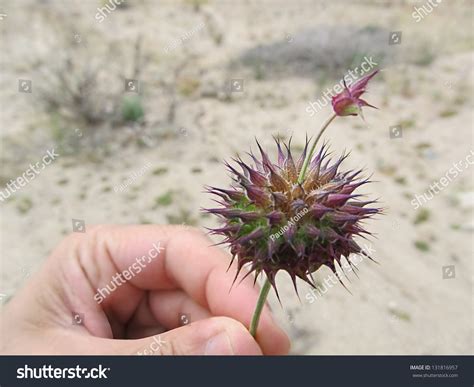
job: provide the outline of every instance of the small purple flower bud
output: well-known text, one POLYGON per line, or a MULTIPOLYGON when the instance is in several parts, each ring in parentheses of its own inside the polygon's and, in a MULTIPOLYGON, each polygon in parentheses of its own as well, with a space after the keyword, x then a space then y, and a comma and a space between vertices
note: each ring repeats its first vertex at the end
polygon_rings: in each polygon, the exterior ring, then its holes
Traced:
POLYGON ((345 89, 339 94, 333 97, 332 98, 332 104, 335 114, 339 116, 358 115, 362 113, 361 107, 366 106, 376 108, 359 97, 366 91, 366 86, 370 79, 378 73, 378 69, 370 74, 362 78, 353 85, 349 87, 344 83, 345 89))

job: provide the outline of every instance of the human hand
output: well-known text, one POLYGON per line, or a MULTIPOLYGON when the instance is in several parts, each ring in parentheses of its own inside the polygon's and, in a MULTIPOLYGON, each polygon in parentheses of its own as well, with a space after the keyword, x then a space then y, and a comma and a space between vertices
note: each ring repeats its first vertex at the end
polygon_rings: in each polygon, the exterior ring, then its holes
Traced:
POLYGON ((229 259, 221 250, 210 246, 212 242, 196 230, 188 227, 147 225, 137 226, 106 226, 90 227, 86 233, 75 233, 65 238, 53 252, 42 267, 4 308, 0 321, 2 334, 1 352, 5 354, 118 354, 123 355, 144 354, 167 355, 270 355, 287 354, 290 346, 288 336, 275 324, 266 306, 261 318, 255 339, 247 332, 258 295, 258 288, 253 286, 253 280, 248 278, 239 285, 239 278, 230 290, 237 269, 233 266, 227 271, 229 259), (180 317, 184 314, 191 317, 191 324, 180 326, 180 317))

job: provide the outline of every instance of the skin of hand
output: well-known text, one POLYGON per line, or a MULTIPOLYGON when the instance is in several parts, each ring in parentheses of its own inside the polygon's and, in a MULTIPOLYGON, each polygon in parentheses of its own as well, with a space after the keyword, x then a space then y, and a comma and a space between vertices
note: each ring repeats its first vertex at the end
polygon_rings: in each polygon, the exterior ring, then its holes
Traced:
POLYGON ((102 225, 88 228, 86 233, 74 233, 64 239, 52 253, 40 269, 3 309, 0 318, 0 350, 1 354, 140 355, 283 355, 288 353, 290 345, 287 335, 276 325, 267 306, 263 311, 255 339, 249 334, 248 330, 259 292, 250 276, 239 284, 240 277, 232 287, 236 269, 233 264, 228 271, 229 257, 200 232, 188 226, 159 226, 155 225, 117 226, 102 225), (111 285, 114 275, 117 286, 98 303, 97 290, 111 285), (184 315, 191 320, 190 324, 182 325, 179 318, 184 315), (123 271, 134 272, 126 279, 123 271), (152 254, 153 246, 158 247, 152 254))

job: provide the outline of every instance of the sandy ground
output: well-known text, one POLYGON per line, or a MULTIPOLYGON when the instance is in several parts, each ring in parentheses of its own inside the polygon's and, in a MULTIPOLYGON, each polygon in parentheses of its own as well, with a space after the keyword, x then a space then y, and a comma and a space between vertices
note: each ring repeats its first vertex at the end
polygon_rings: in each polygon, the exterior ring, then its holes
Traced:
MULTIPOLYGON (((472 8, 467 1, 444 3, 417 23, 413 16, 413 2, 399 2, 388 7, 383 1, 284 2, 271 0, 258 2, 210 1, 196 8, 189 2, 155 1, 130 1, 128 7, 110 12, 101 24, 95 17, 100 2, 1 1, 0 10, 9 15, 0 22, 3 49, 0 80, 2 188, 53 147, 65 147, 60 133, 65 132, 76 145, 75 151, 66 151, 30 183, 1 204, 1 253, 0 292, 5 303, 39 267, 49 252, 71 229, 71 219, 83 219, 87 225, 101 223, 183 223, 200 227, 216 225, 216 219, 204 216, 198 208, 211 206, 210 198, 202 193, 203 185, 226 186, 230 181, 220 161, 255 148, 254 136, 275 156, 272 136, 293 140, 297 153, 301 149, 306 133, 313 134, 330 113, 328 107, 311 117, 306 111, 309 101, 314 101, 366 55, 381 57, 382 74, 371 84, 367 99, 380 110, 365 110, 365 122, 358 117, 338 118, 326 135, 335 154, 352 149, 346 168, 364 167, 376 182, 366 189, 386 207, 386 215, 367 225, 378 237, 370 241, 378 265, 364 260, 359 266, 359 279, 349 272, 348 291, 336 284, 312 303, 308 287, 300 283, 300 301, 284 273, 278 279, 283 306, 271 294, 270 299, 275 315, 291 336, 294 354, 472 354, 472 277, 474 184, 472 168, 463 169, 459 176, 417 211, 410 202, 473 150, 473 85, 472 8), (123 95, 123 78, 138 78, 145 121, 134 125, 110 119, 86 124, 59 106, 59 125, 55 114, 44 107, 45 92, 59 93, 45 75, 70 51, 76 67, 97 64, 100 73, 97 88, 106 97, 93 104, 101 113, 115 110, 104 102, 123 95), (18 93, 18 79, 33 80, 33 93, 18 93), (402 31, 402 44, 388 45, 389 31, 402 31), (231 79, 243 79, 243 92, 231 92, 228 87, 231 79), (389 138, 389 127, 402 125, 402 138, 389 138), (454 265, 455 278, 443 279, 443 267, 454 265), (139 66, 135 60, 135 40, 142 39, 139 66), (136 173, 122 193, 117 187, 136 173), (186 32, 188 38, 175 43, 186 32)), ((331 271, 322 268, 315 276, 321 284, 331 271)))

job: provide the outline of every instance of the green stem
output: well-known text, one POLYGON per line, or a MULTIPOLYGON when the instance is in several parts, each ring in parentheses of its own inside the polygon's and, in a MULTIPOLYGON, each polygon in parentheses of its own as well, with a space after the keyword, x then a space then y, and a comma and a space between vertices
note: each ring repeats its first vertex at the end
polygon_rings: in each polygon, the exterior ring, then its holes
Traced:
POLYGON ((267 298, 269 291, 271 287, 270 281, 267 278, 262 288, 261 289, 260 293, 252 319, 249 331, 252 336, 255 337, 261 314, 267 298))
MULTIPOLYGON (((271 287, 268 277, 264 283, 263 287, 261 289, 254 313, 251 322, 249 331, 252 336, 255 337, 261 314, 271 287)), ((298 178, 298 183, 302 183, 305 177, 306 171, 314 153, 317 144, 319 140, 325 131, 332 121, 336 118, 336 114, 334 114, 330 117, 329 117, 323 125, 313 143, 309 152, 306 156, 298 178)))
POLYGON ((336 117, 337 116, 334 112, 326 121, 321 128, 319 132, 312 145, 310 150, 306 156, 302 167, 298 178, 298 183, 301 184, 304 180, 307 168, 312 158, 317 144, 319 140, 327 128, 330 124, 336 117))

